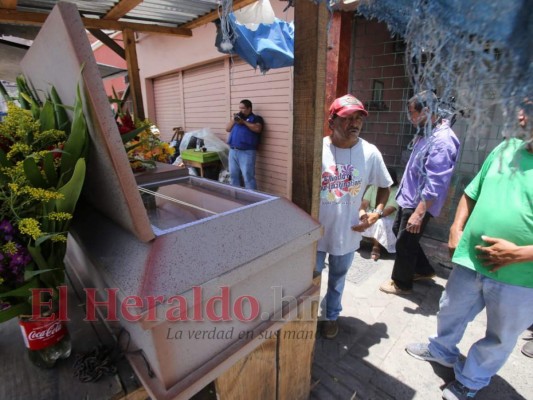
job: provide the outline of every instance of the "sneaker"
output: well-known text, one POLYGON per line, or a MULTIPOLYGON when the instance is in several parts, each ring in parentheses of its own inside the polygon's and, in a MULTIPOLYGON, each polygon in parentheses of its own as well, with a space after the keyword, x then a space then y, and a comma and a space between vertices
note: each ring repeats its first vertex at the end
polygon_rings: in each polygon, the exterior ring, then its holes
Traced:
POLYGON ((442 394, 442 398, 445 400, 466 400, 474 398, 477 392, 477 390, 470 389, 462 384, 455 380, 446 386, 442 394))
POLYGON ((404 295, 411 294, 412 292, 411 290, 403 289, 399 288, 395 283, 393 280, 389 280, 385 282, 379 287, 380 292, 381 291, 389 294, 404 295))
POLYGON ((430 362, 435 362, 446 367, 451 368, 455 365, 438 358, 434 357, 429 351, 428 344, 424 343, 413 343, 408 345, 407 345, 405 349, 408 354, 417 359, 430 362))
POLYGON ((337 320, 328 320, 323 323, 321 331, 323 337, 327 339, 334 339, 337 335, 339 331, 338 323, 337 320))
POLYGON ((528 334, 521 339, 528 341, 533 341, 533 332, 529 331, 528 334))
POLYGON ((522 347, 521 351, 524 355, 528 357, 533 358, 533 341, 529 341, 522 347))
POLYGON ((426 275, 415 273, 413 277, 413 281, 420 281, 427 280, 431 280, 437 275, 434 273, 428 274, 426 275))

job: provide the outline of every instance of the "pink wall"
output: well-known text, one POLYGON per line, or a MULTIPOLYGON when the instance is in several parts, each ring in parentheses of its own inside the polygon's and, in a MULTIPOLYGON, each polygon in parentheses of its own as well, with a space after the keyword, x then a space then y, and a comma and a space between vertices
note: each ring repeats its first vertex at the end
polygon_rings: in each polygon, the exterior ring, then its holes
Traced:
MULTIPOLYGON (((154 78, 165 76, 175 72, 177 82, 182 77, 183 85, 177 83, 174 87, 178 88, 172 100, 182 100, 181 107, 175 106, 176 117, 168 119, 169 126, 183 126, 186 131, 203 127, 208 127, 224 142, 227 138, 225 127, 233 112, 238 112, 238 102, 246 97, 252 101, 254 111, 265 119, 265 126, 263 132, 256 165, 256 176, 259 190, 290 198, 292 185, 292 68, 272 69, 264 75, 239 59, 237 55, 230 57, 221 53, 215 48, 216 28, 213 22, 193 30, 193 36, 189 38, 145 34, 138 36, 137 51, 146 116, 157 123, 156 115, 161 113, 162 106, 155 113, 154 78), (180 113, 184 114, 182 119, 180 113)), ((287 21, 293 21, 293 7, 283 14, 286 2, 271 0, 276 16, 287 21)), ((159 88, 157 80, 155 86, 159 88)), ((161 135, 168 134, 168 130, 161 135)))
MULTIPOLYGON (((209 23, 203 26, 193 29, 193 36, 188 38, 165 35, 139 34, 137 42, 137 52, 143 95, 143 101, 147 117, 154 114, 150 90, 150 79, 162 75, 225 57, 228 57, 218 51, 215 46, 216 28, 214 23, 209 23)), ((283 9, 287 6, 287 2, 271 0, 271 4, 277 17, 289 21, 294 19, 293 7, 284 13, 283 9)))
MULTIPOLYGON (((94 46, 94 43, 98 40, 88 33, 89 40, 93 48, 93 52, 98 63, 110 65, 120 68, 127 69, 127 65, 126 61, 105 45, 100 43, 94 46)), ((121 77, 106 79, 104 81, 104 87, 107 95, 112 97, 113 89, 120 95, 125 89, 127 85, 125 82, 125 76, 119 76, 121 77)), ((112 38, 123 48, 122 33, 119 33, 112 38)))

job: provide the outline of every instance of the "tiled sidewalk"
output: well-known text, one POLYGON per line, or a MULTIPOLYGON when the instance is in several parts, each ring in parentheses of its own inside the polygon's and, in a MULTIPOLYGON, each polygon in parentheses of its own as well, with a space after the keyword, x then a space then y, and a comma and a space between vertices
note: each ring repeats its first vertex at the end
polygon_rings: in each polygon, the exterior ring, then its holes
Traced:
MULTIPOLYGON (((348 276, 343 301, 343 311, 339 320, 340 332, 335 340, 317 339, 312 377, 313 388, 310 398, 323 400, 342 399, 406 400, 410 399, 425 400, 441 399, 441 389, 453 378, 453 371, 440 365, 416 360, 408 355, 404 349, 406 343, 426 341, 428 336, 435 332, 439 299, 450 271, 444 244, 426 239, 423 244, 437 272, 435 282, 416 283, 413 295, 402 297, 383 293, 378 290, 379 285, 390 276, 394 259, 390 256, 375 262, 369 259, 369 251, 364 249, 357 254, 348 276)), ((522 355, 520 349, 524 342, 520 339, 507 363, 493 380, 489 387, 479 392, 477 397, 481 400, 510 400, 533 399, 533 360, 522 355)), ((459 347, 465 355, 470 345, 483 336, 485 328, 485 315, 483 311, 469 326, 459 347)), ((327 268, 323 274, 322 289, 324 293, 327 283, 327 268)))

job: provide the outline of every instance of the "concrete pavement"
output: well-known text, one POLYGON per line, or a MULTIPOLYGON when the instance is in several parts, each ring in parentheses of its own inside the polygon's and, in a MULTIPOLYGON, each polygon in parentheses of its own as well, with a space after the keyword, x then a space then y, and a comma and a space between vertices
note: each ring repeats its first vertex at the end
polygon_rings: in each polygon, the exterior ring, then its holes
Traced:
MULTIPOLYGON (((423 245, 437 273, 436 281, 416 283, 413 295, 405 296, 388 295, 378 290, 379 285, 390 277, 393 264, 393 255, 383 257, 377 262, 370 260, 369 248, 365 247, 359 251, 349 272, 343 299, 343 310, 339 319, 340 329, 339 334, 335 340, 317 339, 312 374, 312 390, 310 398, 323 400, 338 399, 415 400, 441 399, 442 388, 453 379, 453 370, 436 364, 417 360, 408 355, 403 348, 410 342, 424 342, 436 329, 436 314, 438 310, 438 302, 450 272, 445 244, 424 238, 423 245)), ((525 342, 519 340, 507 363, 493 379, 490 386, 480 391, 476 398, 482 400, 512 400, 533 399, 533 360, 521 354, 520 349, 525 342)), ((472 343, 484 336, 486 317, 483 311, 469 326, 459 347, 464 355, 472 343)), ((327 268, 322 276, 322 295, 327 285, 327 268)))

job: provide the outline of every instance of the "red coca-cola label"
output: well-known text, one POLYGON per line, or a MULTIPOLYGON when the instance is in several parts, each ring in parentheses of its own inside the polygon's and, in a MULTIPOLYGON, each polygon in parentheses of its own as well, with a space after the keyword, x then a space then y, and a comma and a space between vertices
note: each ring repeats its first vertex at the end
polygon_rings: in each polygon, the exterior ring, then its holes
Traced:
POLYGON ((25 343, 26 347, 31 350, 40 350, 58 343, 66 335, 67 331, 65 324, 61 321, 56 320, 52 321, 27 321, 19 320, 19 323, 25 343))

